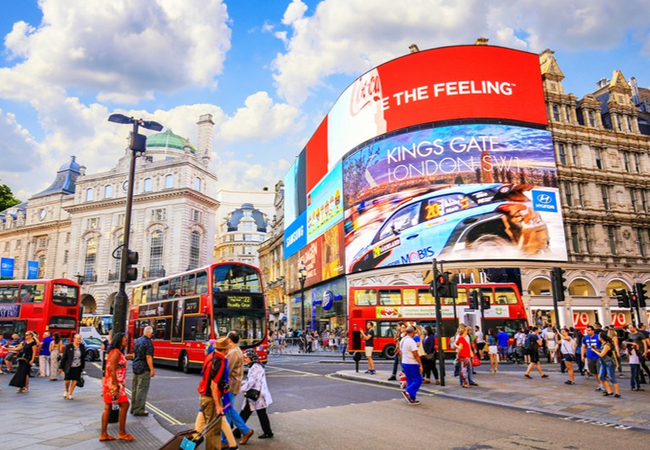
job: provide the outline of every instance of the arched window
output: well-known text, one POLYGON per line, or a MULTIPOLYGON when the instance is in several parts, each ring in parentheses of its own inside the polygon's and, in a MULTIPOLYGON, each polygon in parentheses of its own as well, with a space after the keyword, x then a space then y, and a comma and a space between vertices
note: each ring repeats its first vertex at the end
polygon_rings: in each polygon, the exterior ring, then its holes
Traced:
POLYGON ((146 178, 144 181, 144 192, 151 192, 152 190, 152 179, 150 178, 146 178))
POLYGON ((585 279, 578 278, 578 279, 573 280, 569 286, 569 295, 574 296, 589 296, 593 297, 597 295, 596 291, 591 283, 585 279))
POLYGON ((200 241, 201 237, 199 231, 192 231, 190 238, 190 245, 189 264, 189 268, 192 269, 199 267, 200 249, 200 241))
POLYGON ((163 270, 164 237, 164 233, 161 231, 154 231, 151 236, 150 246, 149 265, 149 271, 150 275, 155 277, 162 276, 163 270))
POLYGON ((165 176, 165 188, 168 189, 173 188, 174 186, 174 176, 171 174, 169 174, 165 176))
POLYGON ((528 292, 529 290, 530 295, 551 295, 552 291, 551 282, 547 279, 542 277, 538 277, 531 281, 528 287, 528 292))
POLYGON ((104 189, 104 198, 111 198, 112 196, 112 185, 106 185, 104 189))
POLYGON ((611 297, 615 297, 617 295, 613 292, 616 290, 624 290, 628 291, 632 290, 630 288, 624 281, 620 280, 611 280, 607 285, 606 291, 606 295, 611 297))
POLYGON ((85 200, 88 201, 92 201, 94 197, 94 192, 93 188, 88 188, 86 191, 86 196, 85 200))
POLYGON ((86 281, 96 281, 96 273, 97 251, 97 238, 90 238, 86 243, 86 247, 84 263, 84 277, 86 281))

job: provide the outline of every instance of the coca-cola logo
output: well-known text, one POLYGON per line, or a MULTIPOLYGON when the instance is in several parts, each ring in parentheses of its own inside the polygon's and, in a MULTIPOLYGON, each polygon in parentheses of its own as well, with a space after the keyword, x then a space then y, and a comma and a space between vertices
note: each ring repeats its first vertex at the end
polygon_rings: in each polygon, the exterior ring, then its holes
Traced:
POLYGON ((350 104, 350 112, 352 116, 356 115, 367 105, 372 102, 380 102, 382 97, 380 76, 377 70, 373 70, 359 78, 354 84, 352 88, 352 92, 350 104))

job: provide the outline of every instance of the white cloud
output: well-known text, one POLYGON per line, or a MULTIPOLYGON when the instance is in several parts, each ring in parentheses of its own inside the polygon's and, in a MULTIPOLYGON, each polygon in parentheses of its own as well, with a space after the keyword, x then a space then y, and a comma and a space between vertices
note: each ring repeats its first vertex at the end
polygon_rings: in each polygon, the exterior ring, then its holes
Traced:
POLYGON ((237 160, 220 160, 217 165, 217 174, 219 181, 219 189, 228 190, 259 190, 266 186, 272 189, 279 180, 283 178, 290 166, 290 162, 284 159, 279 159, 264 164, 260 163, 251 165, 250 163, 237 160))
POLYGON ((222 0, 180 1, 153 0, 143 3, 126 0, 69 0, 63 8, 58 0, 41 0, 39 4, 43 13, 43 21, 37 28, 24 22, 15 23, 13 29, 5 38, 5 46, 11 58, 18 61, 17 66, 0 71, 0 93, 17 98, 44 90, 44 85, 56 85, 91 92, 99 91, 102 100, 124 101, 128 99, 151 98, 153 91, 171 92, 189 86, 216 87, 215 77, 222 72, 225 56, 230 47, 231 32, 227 25, 228 16, 226 7, 222 0), (21 83, 20 78, 29 78, 31 83, 21 83))
POLYGON ((246 99, 244 107, 238 109, 234 116, 223 124, 220 131, 221 137, 228 141, 250 140, 255 139, 263 141, 271 140, 294 129, 300 113, 296 107, 285 104, 275 104, 267 92, 257 92, 246 99))
POLYGON ((461 44, 471 44, 480 36, 489 37, 490 44, 509 46, 539 53, 546 48, 561 49, 584 49, 611 48, 621 43, 626 33, 633 30, 641 42, 648 39, 647 19, 650 15, 650 2, 643 0, 631 0, 622 3, 598 2, 591 0, 550 0, 543 2, 532 0, 501 0, 489 2, 470 0, 451 2, 447 0, 410 0, 407 8, 393 0, 323 0, 311 15, 305 15, 306 9, 300 0, 296 0, 287 7, 283 22, 289 29, 289 35, 276 34, 285 44, 287 51, 277 56, 272 65, 278 93, 291 104, 302 104, 311 92, 326 85, 328 76, 338 74, 357 75, 383 62, 408 53, 408 46, 414 42, 422 49, 461 44))

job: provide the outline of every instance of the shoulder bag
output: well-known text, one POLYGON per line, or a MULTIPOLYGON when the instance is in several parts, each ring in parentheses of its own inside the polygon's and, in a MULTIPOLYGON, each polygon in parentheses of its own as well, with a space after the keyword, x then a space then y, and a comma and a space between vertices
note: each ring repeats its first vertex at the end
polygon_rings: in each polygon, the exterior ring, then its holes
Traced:
POLYGON ((256 401, 258 400, 261 394, 260 390, 254 389, 249 389, 244 393, 244 397, 251 400, 256 401))
POLYGON ((77 382, 76 386, 80 388, 83 388, 85 384, 85 381, 82 375, 77 382))

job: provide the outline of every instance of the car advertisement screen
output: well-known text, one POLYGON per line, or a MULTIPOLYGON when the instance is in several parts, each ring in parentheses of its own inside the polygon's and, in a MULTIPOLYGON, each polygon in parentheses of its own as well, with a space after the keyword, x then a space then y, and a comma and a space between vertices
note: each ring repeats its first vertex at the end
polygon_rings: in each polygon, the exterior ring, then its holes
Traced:
POLYGON ((424 262, 436 258, 445 260, 520 259, 567 260, 566 249, 557 185, 557 177, 551 133, 543 129, 501 124, 469 124, 426 129, 408 132, 379 141, 360 149, 345 159, 343 165, 346 261, 348 273, 390 266, 424 262))

